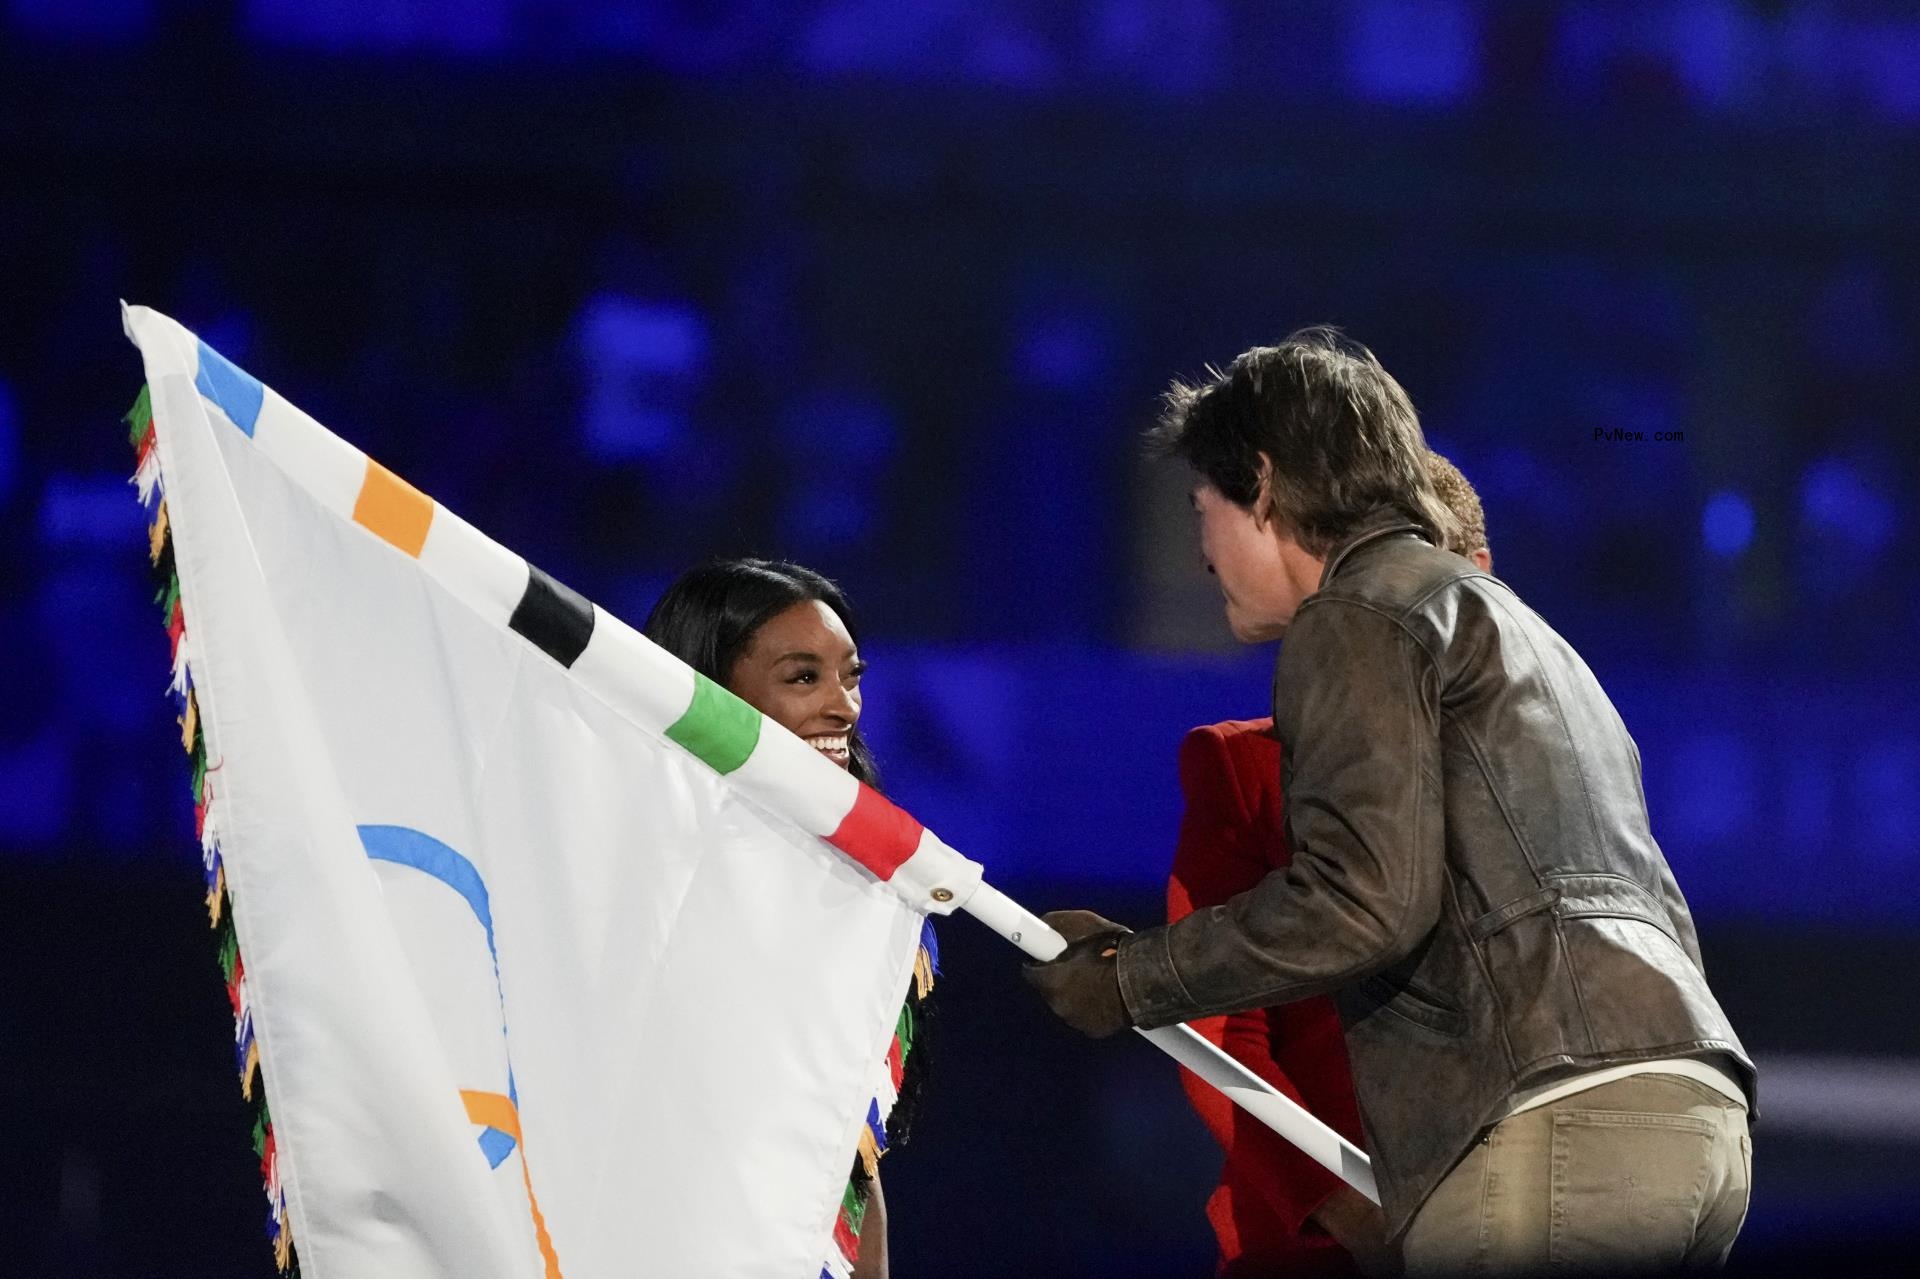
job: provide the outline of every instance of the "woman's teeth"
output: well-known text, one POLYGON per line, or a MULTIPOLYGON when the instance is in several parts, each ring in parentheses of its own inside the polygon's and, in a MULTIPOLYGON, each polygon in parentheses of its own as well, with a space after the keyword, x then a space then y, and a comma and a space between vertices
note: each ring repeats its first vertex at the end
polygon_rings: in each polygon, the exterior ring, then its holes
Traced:
POLYGON ((849 753, 848 736, 817 736, 805 738, 808 745, 828 756, 837 759, 845 759, 849 753))

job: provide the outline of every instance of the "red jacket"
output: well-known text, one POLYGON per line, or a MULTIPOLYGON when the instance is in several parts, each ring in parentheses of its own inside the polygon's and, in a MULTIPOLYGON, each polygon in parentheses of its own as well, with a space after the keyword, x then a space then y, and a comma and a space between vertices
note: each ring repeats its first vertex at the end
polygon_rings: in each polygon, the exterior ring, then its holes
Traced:
MULTIPOLYGON (((1168 922, 1228 900, 1291 860, 1285 841, 1280 776, 1281 749, 1269 719, 1227 722, 1193 729, 1182 742, 1178 766, 1186 805, 1168 887, 1168 922)), ((1334 1176, 1183 1069, 1182 1082, 1191 1104, 1226 1151, 1220 1184, 1207 1202, 1207 1214, 1220 1244, 1220 1276, 1358 1275, 1348 1254, 1306 1219, 1340 1182, 1334 1176)), ((1350 1140, 1363 1141, 1340 1022, 1330 998, 1317 997, 1282 1006, 1193 1021, 1198 1031, 1350 1140)))

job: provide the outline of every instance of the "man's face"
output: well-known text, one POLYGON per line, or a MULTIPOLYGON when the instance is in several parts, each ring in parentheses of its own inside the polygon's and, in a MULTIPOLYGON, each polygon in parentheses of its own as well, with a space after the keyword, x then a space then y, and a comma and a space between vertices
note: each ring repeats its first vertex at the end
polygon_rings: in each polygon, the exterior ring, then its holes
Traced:
POLYGON ((1208 571, 1216 577, 1222 592, 1227 623, 1236 640, 1250 644, 1276 639, 1283 635, 1300 603, 1318 587, 1320 561, 1306 553, 1270 519, 1265 519, 1221 494, 1211 483, 1203 480, 1192 490, 1191 501, 1199 519, 1201 551, 1208 571))

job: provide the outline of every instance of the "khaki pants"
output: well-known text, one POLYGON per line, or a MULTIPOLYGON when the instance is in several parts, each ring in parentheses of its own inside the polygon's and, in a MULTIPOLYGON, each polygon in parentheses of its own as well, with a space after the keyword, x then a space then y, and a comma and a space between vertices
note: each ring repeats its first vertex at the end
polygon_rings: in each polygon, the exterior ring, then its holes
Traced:
POLYGON ((1716 1268, 1724 1262, 1744 1220, 1749 1196, 1751 1153, 1746 1110, 1705 1085, 1677 1075, 1646 1074, 1608 1083, 1509 1118, 1491 1128, 1421 1206, 1404 1237, 1403 1249, 1408 1276, 1565 1272, 1605 1273, 1716 1268))

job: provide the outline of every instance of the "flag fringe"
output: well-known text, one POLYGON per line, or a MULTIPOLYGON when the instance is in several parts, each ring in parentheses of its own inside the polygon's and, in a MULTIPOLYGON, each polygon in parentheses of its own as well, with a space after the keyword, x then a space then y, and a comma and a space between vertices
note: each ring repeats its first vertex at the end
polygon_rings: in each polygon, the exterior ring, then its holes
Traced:
POLYGON ((201 844, 210 925, 217 935, 217 955, 234 1017, 235 1066, 240 1076, 242 1096, 254 1105, 253 1141, 268 1202, 266 1232, 279 1272, 298 1277, 299 1267, 278 1166, 278 1153, 264 1085, 255 1090, 262 1070, 245 979, 245 967, 234 928, 220 841, 220 814, 192 672, 192 652, 174 557, 171 526, 155 442, 155 426, 149 389, 144 385, 126 420, 137 463, 133 478, 142 506, 153 512, 148 538, 148 554, 159 583, 156 599, 171 645, 171 675, 168 690, 175 704, 182 745, 190 759, 196 837, 201 844))
POLYGON ((860 1133, 854 1170, 849 1180, 832 1233, 840 1256, 830 1258, 824 1273, 835 1278, 848 1272, 859 1256, 859 1240, 874 1177, 887 1150, 905 1139, 910 1121, 909 1107, 900 1106, 900 1099, 917 1097, 919 1078, 925 1074, 925 1056, 912 1052, 917 1027, 922 1025, 931 1007, 928 1003, 939 973, 937 940, 931 919, 925 919, 915 957, 911 981, 886 1054, 886 1072, 870 1108, 868 1121, 860 1133))

